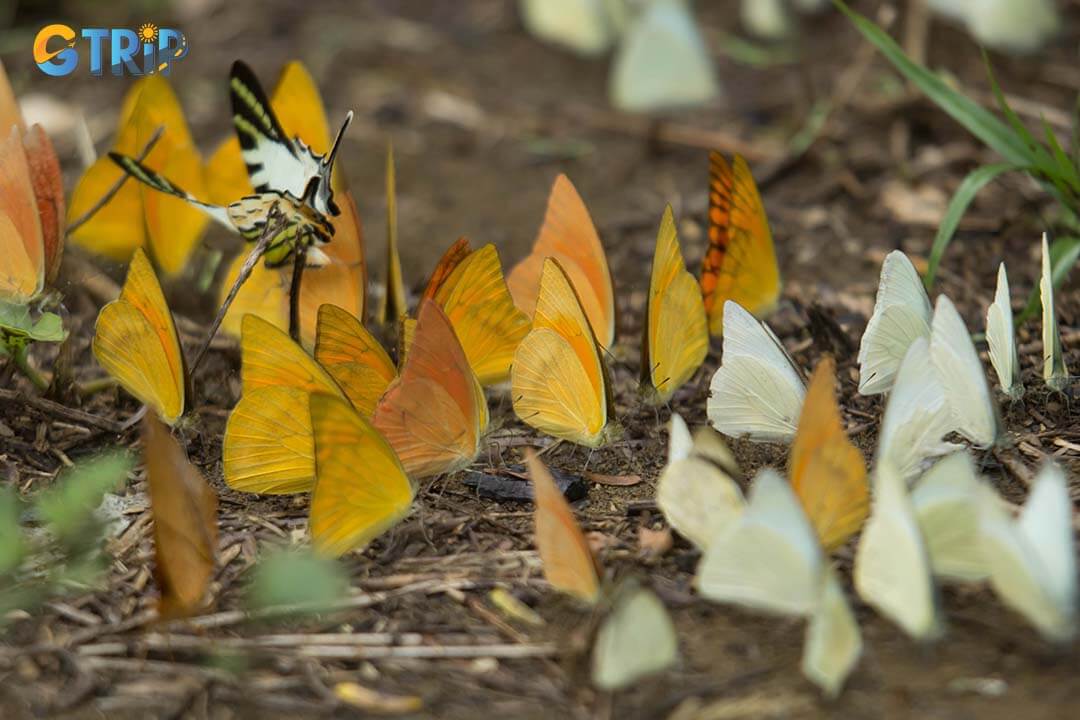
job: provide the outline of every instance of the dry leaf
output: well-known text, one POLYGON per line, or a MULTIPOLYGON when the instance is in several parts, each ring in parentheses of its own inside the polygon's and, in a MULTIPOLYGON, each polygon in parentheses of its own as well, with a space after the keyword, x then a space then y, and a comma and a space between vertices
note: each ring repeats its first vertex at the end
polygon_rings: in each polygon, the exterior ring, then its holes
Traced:
POLYGON ((612 486, 633 486, 642 482, 642 478, 638 475, 611 475, 587 472, 583 475, 590 481, 598 484, 612 486))
POLYGON ((659 530, 654 530, 643 526, 639 528, 638 537, 640 550, 643 557, 647 559, 652 559, 657 558, 663 555, 671 549, 673 545, 673 537, 670 528, 666 528, 659 530))
POLYGON ((342 682, 335 685, 333 689, 334 695, 342 702, 350 706, 375 713, 388 715, 414 713, 422 709, 424 703, 420 697, 388 694, 350 682, 342 682))

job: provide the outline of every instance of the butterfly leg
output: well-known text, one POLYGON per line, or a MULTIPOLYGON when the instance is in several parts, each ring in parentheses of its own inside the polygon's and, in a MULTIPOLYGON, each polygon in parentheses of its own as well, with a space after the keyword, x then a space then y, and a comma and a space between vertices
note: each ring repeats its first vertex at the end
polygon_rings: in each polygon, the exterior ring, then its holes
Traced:
POLYGON ((300 295, 302 278, 306 262, 307 246, 301 238, 294 252, 292 281, 290 286, 289 335, 295 342, 300 343, 300 295))

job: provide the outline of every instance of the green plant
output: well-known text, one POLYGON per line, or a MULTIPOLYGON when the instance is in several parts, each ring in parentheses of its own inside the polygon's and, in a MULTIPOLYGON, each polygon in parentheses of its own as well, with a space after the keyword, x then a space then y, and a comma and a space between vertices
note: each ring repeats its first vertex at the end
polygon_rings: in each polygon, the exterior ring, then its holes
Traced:
MULTIPOLYGON (((1041 185, 1060 203, 1066 225, 1075 228, 1080 226, 1077 218, 1080 207, 1080 173, 1077 160, 1080 150, 1075 132, 1070 142, 1070 152, 1066 152, 1045 120, 1041 123, 1045 138, 1042 142, 1032 134, 1009 105, 993 74, 988 57, 984 57, 991 86, 1004 121, 948 84, 937 74, 912 60, 886 32, 870 20, 851 9, 841 0, 833 0, 835 5, 849 17, 859 31, 910 81, 941 109, 986 145, 1001 156, 1004 162, 979 167, 966 176, 951 199, 932 246, 925 278, 927 289, 932 288, 938 267, 963 215, 978 192, 990 182, 1008 172, 1023 172, 1041 185)), ((1080 237, 1069 235, 1056 238, 1050 248, 1055 288, 1059 287, 1080 255, 1080 237)), ((1017 324, 1037 312, 1040 304, 1037 285, 1029 296, 1025 308, 1016 318, 1017 324)))

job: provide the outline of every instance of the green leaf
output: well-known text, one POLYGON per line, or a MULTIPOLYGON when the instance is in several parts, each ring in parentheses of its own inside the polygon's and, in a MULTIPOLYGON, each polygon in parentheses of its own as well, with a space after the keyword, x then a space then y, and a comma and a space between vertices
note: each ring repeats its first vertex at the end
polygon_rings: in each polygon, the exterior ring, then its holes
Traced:
POLYGON ((984 186, 1005 172, 1021 169, 1014 165, 1006 163, 982 166, 968 174, 957 189, 950 201, 938 230, 930 252, 925 280, 926 287, 930 291, 935 280, 938 267, 945 252, 953 237, 961 219, 973 199, 984 186))
POLYGON ((17 569, 22 562, 25 554, 25 543, 20 522, 20 518, 22 507, 18 497, 10 487, 0 488, 0 578, 17 569))
POLYGON ((94 459, 82 462, 64 473, 59 479, 56 486, 40 496, 36 503, 37 515, 64 545, 73 546, 83 541, 91 528, 97 525, 94 512, 101 503, 105 493, 122 485, 133 466, 133 460, 128 454, 117 451, 101 455, 94 459))
POLYGON ((1023 166, 1036 165, 1037 159, 1033 152, 1017 134, 993 114, 974 101, 949 86, 935 73, 911 60, 890 36, 873 22, 851 9, 841 0, 834 0, 834 4, 851 19, 857 28, 898 70, 921 90, 927 97, 979 139, 1013 165, 1023 166))
POLYGON ((1068 190, 1072 193, 1080 192, 1080 178, 1074 165, 1060 144, 1050 125, 1043 118, 1042 123, 1045 135, 1060 177, 1069 186, 1068 190))
MULTIPOLYGON (((1080 237, 1069 236, 1055 239, 1049 246, 1049 250, 1051 265, 1052 283, 1055 289, 1059 289, 1067 278, 1070 271, 1080 257, 1080 237)), ((1015 318, 1014 323, 1017 327, 1023 322, 1037 314, 1041 309, 1041 300, 1039 283, 1037 280, 1029 294, 1024 308, 1015 318)))
POLYGON ((247 598, 249 607, 255 611, 271 607, 292 606, 316 612, 344 596, 348 587, 348 581, 340 564, 333 559, 318 555, 308 550, 277 550, 266 555, 255 567, 247 598))
POLYGON ((0 334, 12 338, 17 338, 30 341, 51 342, 59 342, 65 339, 66 335, 61 318, 56 314, 48 312, 41 313, 37 320, 33 320, 29 306, 0 301, 0 334))

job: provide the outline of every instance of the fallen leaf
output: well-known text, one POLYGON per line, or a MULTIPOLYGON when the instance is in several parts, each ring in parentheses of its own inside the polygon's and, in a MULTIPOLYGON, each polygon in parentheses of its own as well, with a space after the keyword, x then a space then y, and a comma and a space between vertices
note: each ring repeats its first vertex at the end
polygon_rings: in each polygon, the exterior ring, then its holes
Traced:
POLYGON ((423 703, 421 697, 388 694, 351 682, 342 682, 335 685, 333 689, 334 695, 342 702, 350 706, 375 713, 384 714, 403 714, 416 712, 422 709, 423 703))
POLYGON ((644 526, 639 528, 638 537, 640 550, 643 557, 647 559, 654 559, 663 555, 671 549, 673 545, 673 537, 670 529, 666 528, 659 530, 654 530, 644 526))
POLYGON ((642 482, 642 478, 638 475, 610 475, 594 473, 585 473, 585 477, 592 482, 603 485, 616 486, 633 486, 642 482))
POLYGON ((488 597, 492 604, 506 616, 532 626, 544 626, 544 619, 530 607, 502 587, 496 587, 490 591, 488 597))

